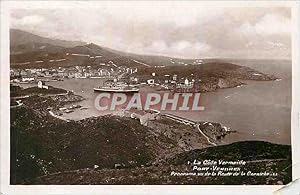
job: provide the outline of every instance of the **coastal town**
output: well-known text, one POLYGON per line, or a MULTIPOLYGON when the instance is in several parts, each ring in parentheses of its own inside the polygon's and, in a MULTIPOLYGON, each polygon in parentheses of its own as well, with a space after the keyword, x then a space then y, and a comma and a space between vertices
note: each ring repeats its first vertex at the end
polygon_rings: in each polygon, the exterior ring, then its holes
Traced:
MULTIPOLYGON (((108 64, 103 63, 106 68, 96 68, 89 66, 62 67, 21 69, 17 68, 11 68, 10 75, 12 85, 13 84, 31 84, 40 82, 47 82, 62 81, 66 79, 96 79, 117 80, 114 82, 121 80, 129 84, 146 84, 150 86, 158 86, 162 89, 173 89, 174 87, 180 89, 193 89, 195 82, 195 78, 178 78, 177 74, 170 75, 165 73, 164 78, 158 77, 156 72, 159 72, 159 67, 155 67, 152 72, 147 75, 142 75, 142 76, 138 74, 138 68, 129 68, 125 66, 117 66, 113 68, 110 68, 110 65, 114 63, 110 61, 108 64)), ((202 80, 198 79, 198 83, 202 80)))
POLYGON ((103 66, 109 67, 107 68, 96 68, 89 66, 80 66, 68 67, 64 68, 64 67, 40 68, 20 69, 12 68, 10 72, 11 82, 18 83, 24 83, 37 82, 38 80, 51 81, 59 81, 65 79, 69 79, 73 78, 77 79, 92 78, 114 78, 121 74, 132 74, 137 72, 136 67, 135 69, 124 67, 118 67, 117 69, 109 68, 111 62, 107 64, 103 63, 103 66))

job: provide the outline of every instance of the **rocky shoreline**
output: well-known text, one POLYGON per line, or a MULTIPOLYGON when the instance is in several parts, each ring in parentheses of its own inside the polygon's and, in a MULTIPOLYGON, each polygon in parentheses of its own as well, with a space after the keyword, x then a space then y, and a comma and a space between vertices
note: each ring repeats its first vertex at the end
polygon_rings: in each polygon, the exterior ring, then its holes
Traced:
POLYGON ((237 87, 242 85, 246 85, 245 80, 264 81, 273 81, 279 78, 273 75, 269 75, 255 70, 248 67, 241 66, 236 64, 216 62, 212 62, 208 63, 205 63, 198 66, 194 66, 190 65, 186 66, 179 66, 165 67, 159 68, 159 73, 152 67, 146 68, 140 72, 136 73, 137 78, 147 78, 147 75, 151 75, 152 72, 156 72, 156 76, 159 81, 163 82, 165 78, 165 75, 177 75, 178 78, 187 78, 190 80, 194 79, 194 77, 197 73, 201 81, 199 83, 197 87, 198 92, 202 92, 202 93, 215 91, 219 89, 237 87))
POLYGON ((85 99, 82 96, 74 94, 73 92, 67 91, 63 89, 58 88, 50 87, 50 89, 40 89, 36 87, 32 87, 24 89, 18 86, 11 85, 10 89, 11 93, 11 106, 16 105, 17 100, 18 101, 24 103, 24 107, 26 105, 31 108, 35 110, 40 112, 47 113, 48 111, 52 111, 56 113, 60 110, 58 109, 62 107, 66 104, 79 102, 85 99))

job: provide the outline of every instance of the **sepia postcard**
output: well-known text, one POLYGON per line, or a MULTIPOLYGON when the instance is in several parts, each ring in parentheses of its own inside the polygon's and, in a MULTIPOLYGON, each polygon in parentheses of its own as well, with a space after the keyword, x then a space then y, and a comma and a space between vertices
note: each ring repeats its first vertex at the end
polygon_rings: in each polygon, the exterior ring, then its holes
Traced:
POLYGON ((88 192, 106 194, 196 194, 200 193, 219 194, 277 194, 300 194, 300 138, 299 125, 300 117, 299 18, 299 2, 263 1, 214 1, 210 2, 202 1, 1 1, 1 172, 1 194, 80 194, 88 192))

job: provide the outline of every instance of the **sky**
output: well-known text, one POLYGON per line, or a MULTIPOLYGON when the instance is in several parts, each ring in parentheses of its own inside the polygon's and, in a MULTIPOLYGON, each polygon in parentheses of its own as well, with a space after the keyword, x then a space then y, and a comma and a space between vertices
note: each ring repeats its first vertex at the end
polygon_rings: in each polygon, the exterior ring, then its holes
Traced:
POLYGON ((93 43, 125 52, 154 55, 160 55, 183 58, 268 58, 291 58, 291 13, 289 7, 216 7, 199 5, 191 2, 179 2, 173 3, 167 2, 129 3, 120 2, 110 3, 94 2, 97 6, 88 6, 82 5, 72 7, 72 3, 63 5, 59 8, 53 8, 45 6, 41 8, 11 9, 10 27, 27 31, 42 36, 67 40, 79 40, 93 43))

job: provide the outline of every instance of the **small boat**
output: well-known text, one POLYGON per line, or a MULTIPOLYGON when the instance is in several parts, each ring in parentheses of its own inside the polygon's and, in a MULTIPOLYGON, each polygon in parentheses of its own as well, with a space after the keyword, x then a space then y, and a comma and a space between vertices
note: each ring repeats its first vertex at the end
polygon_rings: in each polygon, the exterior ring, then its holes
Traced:
POLYGON ((65 110, 65 113, 70 113, 75 111, 72 110, 67 110, 69 109, 65 110))

